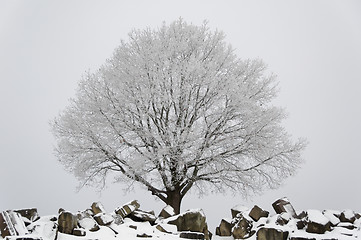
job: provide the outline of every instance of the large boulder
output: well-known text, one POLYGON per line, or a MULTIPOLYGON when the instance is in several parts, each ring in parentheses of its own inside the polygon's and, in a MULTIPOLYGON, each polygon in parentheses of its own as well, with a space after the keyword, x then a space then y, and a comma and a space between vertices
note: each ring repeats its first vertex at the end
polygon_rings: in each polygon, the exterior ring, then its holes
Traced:
POLYGON ((236 217, 239 214, 243 214, 249 211, 249 208, 245 206, 241 205, 237 205, 231 208, 231 213, 232 219, 236 217))
POLYGON ((350 210, 346 210, 342 212, 340 216, 340 220, 341 222, 345 222, 354 223, 355 219, 356 221, 356 216, 354 212, 355 211, 350 210))
POLYGON ((277 229, 271 228, 260 228, 257 232, 257 240, 287 240, 289 235, 288 231, 282 231, 277 229))
POLYGON ((283 198, 275 201, 272 205, 274 209, 277 214, 280 214, 285 212, 290 214, 294 219, 295 217, 296 219, 297 215, 292 205, 287 198, 283 198))
POLYGON ((114 219, 110 214, 104 213, 99 213, 94 216, 94 220, 101 226, 107 226, 111 224, 114 220, 114 219))
POLYGON ((77 227, 77 217, 70 212, 66 211, 62 211, 59 216, 58 219, 58 228, 59 232, 67 234, 73 234, 73 230, 77 227))
POLYGON ((179 232, 186 231, 204 233, 205 237, 205 239, 209 239, 209 234, 205 216, 202 210, 189 210, 183 213, 166 219, 166 223, 176 225, 179 232))
POLYGON ((134 211, 138 209, 139 209, 140 205, 137 200, 134 200, 126 204, 121 207, 117 208, 115 211, 115 213, 123 217, 123 218, 127 216, 134 211))
POLYGON ((98 202, 93 202, 91 206, 92 212, 93 210, 94 215, 101 213, 105 213, 106 212, 104 206, 103 207, 102 203, 98 202))
POLYGON ((230 220, 222 219, 220 224, 216 229, 216 235, 221 236, 231 236, 232 234, 232 225, 230 220))
POLYGON ((260 218, 265 217, 267 218, 269 216, 269 212, 262 209, 256 205, 255 205, 250 212, 249 215, 254 221, 258 221, 260 218))
POLYGON ((40 217, 38 213, 37 208, 33 208, 29 209, 25 209, 15 210, 13 211, 19 213, 22 217, 26 218, 32 222, 33 222, 39 219, 40 217))
POLYGON ((243 217, 241 217, 235 224, 233 228, 232 229, 232 236, 236 239, 245 239, 250 237, 256 232, 252 230, 253 225, 252 222, 243 217))
POLYGON ((10 236, 23 235, 28 234, 28 231, 22 219, 22 217, 19 213, 12 211, 8 210, 10 211, 4 211, 0 213, 0 225, 1 235, 4 239, 6 236, 10 236))
POLYGON ((331 224, 328 218, 323 215, 322 212, 321 212, 317 210, 308 210, 307 213, 307 219, 306 217, 307 225, 306 232, 310 233, 323 234, 327 231, 330 231, 330 228, 331 224))
POLYGON ((126 216, 134 221, 139 222, 148 222, 152 225, 154 225, 157 218, 154 214, 154 212, 146 212, 138 209, 129 214, 130 215, 126 216))

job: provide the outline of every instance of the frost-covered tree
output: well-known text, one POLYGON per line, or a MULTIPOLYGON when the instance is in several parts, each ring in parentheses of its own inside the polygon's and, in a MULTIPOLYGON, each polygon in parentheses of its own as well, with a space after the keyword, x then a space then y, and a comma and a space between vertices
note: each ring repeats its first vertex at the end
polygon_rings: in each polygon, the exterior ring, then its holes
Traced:
POLYGON ((259 60, 241 60, 236 56, 232 47, 225 43, 223 32, 209 30, 206 24, 197 26, 178 20, 157 30, 148 29, 130 32, 128 41, 123 41, 108 61, 96 73, 89 73, 80 81, 76 96, 62 113, 52 122, 53 131, 57 139, 57 156, 60 162, 84 184, 104 184, 109 174, 118 181, 127 184, 139 183, 156 196, 179 212, 182 199, 192 187, 200 193, 230 189, 240 194, 259 192, 266 187, 274 188, 280 184, 284 178, 293 174, 301 162, 300 154, 305 145, 302 139, 294 143, 280 123, 285 117, 283 109, 273 106, 271 101, 277 94, 275 76, 267 73, 265 64, 259 60))

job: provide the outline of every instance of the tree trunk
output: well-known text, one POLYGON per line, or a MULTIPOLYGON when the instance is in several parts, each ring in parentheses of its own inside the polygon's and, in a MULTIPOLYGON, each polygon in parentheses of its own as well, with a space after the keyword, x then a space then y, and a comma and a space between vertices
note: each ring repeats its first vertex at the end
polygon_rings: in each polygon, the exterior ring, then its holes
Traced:
POLYGON ((181 213, 180 212, 181 202, 183 197, 180 192, 176 190, 174 191, 167 192, 167 197, 166 202, 167 200, 166 204, 170 205, 173 208, 176 215, 181 213))

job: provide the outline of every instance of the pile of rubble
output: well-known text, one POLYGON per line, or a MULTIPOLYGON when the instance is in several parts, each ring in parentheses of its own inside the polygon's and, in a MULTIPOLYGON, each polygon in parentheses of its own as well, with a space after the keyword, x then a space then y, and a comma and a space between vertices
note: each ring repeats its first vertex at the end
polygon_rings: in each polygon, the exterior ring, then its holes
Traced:
POLYGON ((251 209, 241 206, 237 206, 231 209, 232 219, 222 219, 220 224, 216 229, 216 235, 221 236, 233 236, 234 239, 246 239, 252 237, 252 239, 263 240, 310 240, 323 239, 327 240, 336 239, 343 239, 356 238, 360 235, 354 233, 360 231, 361 221, 361 215, 350 210, 340 211, 336 211, 326 210, 322 211, 314 210, 303 211, 297 214, 292 205, 286 197, 273 202, 272 206, 277 214, 270 216, 269 212, 262 209, 256 205, 251 209), (332 236, 342 236, 342 238, 335 238, 332 236))
MULTIPOLYGON (((75 213, 59 209, 58 215, 42 217, 38 215, 37 209, 11 210, 0 212, 0 222, 1 238, 8 240, 37 240, 90 239, 124 239, 155 238, 171 240, 180 238, 210 240, 212 236, 208 229, 206 218, 202 210, 189 210, 181 214, 175 215, 173 209, 169 206, 164 207, 157 217, 153 211, 141 210, 138 201, 134 200, 116 209, 111 213, 107 213, 101 203, 97 202, 93 203, 89 209, 75 213), (111 237, 103 237, 104 232, 111 233, 111 237), (125 234, 128 230, 132 233, 131 237, 125 234), (147 226, 150 231, 146 232, 147 226)), ((275 201, 272 205, 276 213, 272 215, 256 205, 252 208, 237 206, 231 209, 231 219, 222 219, 219 225, 216 229, 214 239, 285 240, 333 240, 338 239, 347 240, 361 237, 360 231, 361 223, 361 215, 350 210, 340 211, 323 210, 325 211, 312 210, 296 212, 286 197, 275 201)))
MULTIPOLYGON (((66 234, 81 237, 85 237, 87 233, 96 232, 103 228, 109 229, 117 235, 117 226, 122 225, 128 220, 128 222, 146 222, 160 232, 190 239, 200 239, 211 240, 211 235, 208 229, 205 216, 201 210, 190 210, 176 216, 173 210, 170 206, 166 206, 157 217, 153 211, 148 212, 139 209, 140 206, 138 201, 134 200, 114 210, 114 213, 107 213, 102 204, 98 202, 94 202, 89 209, 75 213, 75 214, 60 208, 58 216, 51 216, 40 218, 37 212, 37 209, 15 210, 4 211, 0 213, 0 222, 1 236, 7 240, 37 240, 50 239, 57 240, 59 234, 66 234), (33 236, 38 234, 40 226, 44 228, 44 222, 47 226, 45 228, 50 229, 45 236, 41 237, 33 236)), ((144 238, 150 238, 153 236, 145 233, 140 233, 135 237, 144 238)), ((137 229, 136 225, 128 224, 129 228, 137 229)))

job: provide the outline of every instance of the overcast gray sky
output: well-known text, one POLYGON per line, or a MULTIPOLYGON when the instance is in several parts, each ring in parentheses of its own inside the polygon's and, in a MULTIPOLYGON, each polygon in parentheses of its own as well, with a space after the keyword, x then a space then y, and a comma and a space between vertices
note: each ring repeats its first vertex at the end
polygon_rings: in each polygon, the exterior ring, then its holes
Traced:
POLYGON ((159 211, 163 205, 144 190, 138 190, 125 196, 119 185, 111 185, 100 195, 92 188, 83 189, 78 194, 75 190, 77 183, 72 175, 66 173, 53 155, 54 140, 48 123, 67 105, 68 99, 74 95, 77 83, 85 71, 97 69, 132 29, 157 28, 165 21, 169 23, 181 17, 186 21, 199 24, 208 19, 210 28, 222 30, 241 58, 262 58, 268 65, 270 70, 278 75, 281 91, 276 103, 286 108, 289 116, 284 125, 294 137, 306 137, 310 142, 304 154, 305 163, 296 176, 287 179, 281 188, 267 191, 262 195, 246 200, 239 196, 209 195, 199 199, 193 194, 183 200, 183 210, 191 208, 204 208, 212 229, 219 223, 222 217, 230 217, 230 207, 239 204, 251 206, 255 204, 273 212, 271 205, 277 198, 287 196, 297 210, 318 209, 352 209, 361 213, 360 171, 361 127, 361 1, 338 0, 262 1, 253 0, 231 1, 116 1, 71 0, 53 1, 1 0, 0 5, 0 185, 0 210, 37 207, 41 215, 56 214, 59 207, 74 211, 87 209, 93 201, 102 201, 108 211, 134 198, 139 200, 143 209, 159 211))

